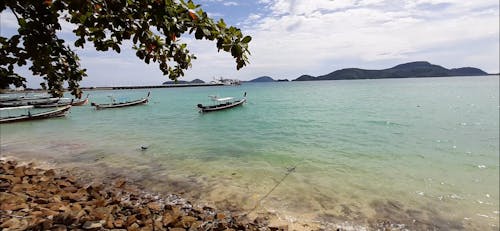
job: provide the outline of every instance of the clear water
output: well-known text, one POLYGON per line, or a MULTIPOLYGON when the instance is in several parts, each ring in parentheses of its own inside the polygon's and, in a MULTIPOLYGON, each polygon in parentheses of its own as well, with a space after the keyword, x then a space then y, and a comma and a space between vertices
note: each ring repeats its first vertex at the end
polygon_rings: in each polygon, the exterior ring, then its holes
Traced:
POLYGON ((283 219, 302 222, 348 222, 362 226, 382 220, 404 224, 408 227, 421 228, 417 223, 432 224, 443 229, 499 229, 499 76, 483 77, 402 79, 242 84, 236 87, 211 87, 110 91, 89 91, 91 101, 105 103, 112 94, 119 100, 141 98, 150 90, 153 98, 148 105, 97 111, 89 106, 74 107, 67 118, 0 125, 2 155, 14 155, 58 162, 118 169, 140 181, 152 190, 177 192, 204 203, 241 211, 273 212, 283 219), (248 104, 230 110, 204 114, 198 114, 195 104, 208 102, 208 95, 241 96, 244 92, 248 92, 248 104), (287 168, 297 167, 268 197, 261 199, 287 174, 287 168), (140 146, 147 146, 148 150, 142 152, 140 146))

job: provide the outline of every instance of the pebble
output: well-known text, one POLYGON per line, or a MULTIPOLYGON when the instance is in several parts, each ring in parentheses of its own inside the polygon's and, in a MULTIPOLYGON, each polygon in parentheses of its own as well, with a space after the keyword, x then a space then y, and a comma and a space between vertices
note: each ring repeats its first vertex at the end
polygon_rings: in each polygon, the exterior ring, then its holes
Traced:
POLYGON ((31 165, 21 166, 15 161, 0 160, 0 190, 3 194, 0 198, 0 211, 5 211, 12 216, 0 216, 0 230, 109 230, 172 230, 176 231, 185 230, 246 230, 281 231, 288 230, 288 226, 271 227, 265 218, 258 218, 253 221, 235 218, 231 213, 217 210, 206 206, 201 209, 195 208, 186 200, 176 195, 159 196, 143 193, 138 189, 121 178, 105 184, 99 183, 84 184, 79 182, 77 178, 66 172, 38 169, 31 165), (28 217, 32 219, 23 219, 28 217))

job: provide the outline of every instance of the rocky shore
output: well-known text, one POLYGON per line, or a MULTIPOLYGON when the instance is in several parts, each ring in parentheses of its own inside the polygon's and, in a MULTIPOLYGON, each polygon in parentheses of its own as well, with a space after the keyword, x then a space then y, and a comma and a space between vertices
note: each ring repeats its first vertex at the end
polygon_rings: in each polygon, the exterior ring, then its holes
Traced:
POLYGON ((176 195, 156 195, 145 192, 122 178, 109 182, 101 183, 92 181, 88 179, 80 179, 68 171, 56 169, 45 169, 39 168, 33 164, 21 164, 12 160, 0 160, 0 230, 173 230, 177 231, 192 230, 288 230, 288 226, 272 227, 266 218, 257 218, 251 221, 244 215, 240 216, 224 211, 219 211, 210 207, 195 207, 188 201, 176 195))

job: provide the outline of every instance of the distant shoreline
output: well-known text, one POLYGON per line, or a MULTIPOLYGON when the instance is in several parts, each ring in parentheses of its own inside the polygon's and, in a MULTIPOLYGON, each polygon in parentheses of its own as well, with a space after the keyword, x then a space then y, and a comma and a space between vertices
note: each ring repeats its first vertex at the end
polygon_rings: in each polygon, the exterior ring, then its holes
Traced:
MULTIPOLYGON (((82 87, 79 89, 87 91, 108 90, 115 90, 136 89, 142 89, 165 88, 170 88, 193 87, 199 87, 222 86, 226 86, 225 84, 219 83, 211 84, 213 83, 187 83, 183 84, 166 84, 162 85, 142 86, 126 86, 104 87, 82 87)), ((41 92, 46 92, 46 90, 40 89, 31 89, 21 90, 7 89, 2 90, 4 91, 0 90, 0 94, 5 93, 20 93, 41 92)))

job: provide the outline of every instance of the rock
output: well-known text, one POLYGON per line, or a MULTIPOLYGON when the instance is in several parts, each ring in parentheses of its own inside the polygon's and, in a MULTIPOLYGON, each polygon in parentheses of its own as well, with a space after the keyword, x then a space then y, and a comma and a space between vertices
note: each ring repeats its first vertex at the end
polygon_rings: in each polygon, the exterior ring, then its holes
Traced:
POLYGON ((268 228, 272 231, 288 231, 288 225, 280 225, 282 226, 270 227, 268 228))
POLYGON ((51 228, 51 231, 66 231, 67 229, 67 227, 65 225, 57 224, 55 225, 51 228))
POLYGON ((124 220, 120 219, 115 219, 114 221, 114 225, 116 228, 120 228, 123 227, 124 223, 125 223, 124 220))
POLYGON ((217 213, 216 218, 220 220, 224 219, 226 216, 224 213, 217 213))
POLYGON ((21 179, 20 177, 16 177, 11 175, 2 175, 4 174, 0 175, 0 179, 4 179, 10 181, 11 184, 17 184, 21 183, 21 179))
POLYGON ((125 179, 121 178, 117 180, 116 179, 114 186, 117 188, 122 188, 125 184, 126 183, 125 179))
POLYGON ((19 166, 15 168, 14 172, 14 176, 17 177, 21 177, 25 176, 25 171, 24 173, 25 167, 26 166, 19 166))
POLYGON ((148 208, 149 208, 154 211, 158 212, 162 210, 161 206, 160 204, 155 202, 152 202, 147 204, 148 208))
POLYGON ((136 215, 130 215, 132 216, 128 216, 126 220, 126 226, 130 226, 131 225, 137 221, 136 215))
POLYGON ((136 223, 134 223, 128 227, 127 230, 128 231, 139 231, 139 225, 136 223))
POLYGON ((46 171, 45 171, 43 175, 48 177, 52 177, 55 176, 55 170, 51 169, 46 171))
POLYGON ((182 227, 187 228, 191 227, 192 223, 198 220, 194 217, 190 216, 185 216, 183 217, 182 217, 180 222, 182 227))
POLYGON ((164 226, 170 226, 176 222, 176 218, 174 218, 170 213, 166 213, 163 215, 162 222, 164 226))
POLYGON ((82 228, 85 229, 90 230, 94 229, 98 229, 102 228, 102 223, 99 221, 87 221, 83 224, 82 228))
POLYGON ((32 168, 28 168, 24 170, 25 175, 30 176, 34 176, 38 175, 39 171, 40 170, 32 168))

